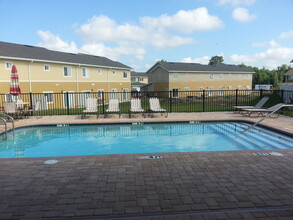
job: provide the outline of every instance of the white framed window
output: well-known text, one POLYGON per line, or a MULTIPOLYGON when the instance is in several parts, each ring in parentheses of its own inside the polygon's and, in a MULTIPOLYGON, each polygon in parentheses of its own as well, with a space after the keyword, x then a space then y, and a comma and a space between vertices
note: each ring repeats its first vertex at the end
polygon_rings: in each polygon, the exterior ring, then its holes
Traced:
POLYGON ((111 89, 111 93, 109 93, 109 99, 119 99, 119 93, 118 93, 116 88, 112 88, 114 89, 111 89))
POLYGON ((13 65, 13 63, 11 62, 5 62, 5 69, 7 70, 11 70, 13 65))
POLYGON ((223 87, 219 87, 218 90, 218 94, 219 96, 223 96, 224 94, 223 87))
POLYGON ((227 86, 228 90, 232 90, 232 86, 228 86, 228 88, 227 86))
POLYGON ((97 73, 100 74, 102 74, 102 69, 98 69, 97 73))
POLYGON ((84 78, 88 78, 89 76, 89 72, 88 68, 82 68, 82 77, 84 78))
POLYGON ((175 79, 175 80, 179 78, 179 74, 178 73, 174 73, 173 75, 173 79, 175 79))
POLYGON ((246 92, 246 94, 250 94, 251 87, 249 86, 245 86, 246 92))
POLYGON ((126 100, 128 100, 128 89, 124 89, 122 90, 123 94, 123 98, 124 102, 126 100))
POLYGON ((209 86, 208 92, 208 96, 214 96, 214 88, 210 87, 209 86))
POLYGON ((47 103, 50 104, 54 103, 54 96, 53 91, 45 91, 43 92, 44 96, 45 98, 46 96, 47 103))
POLYGON ((237 88, 239 90, 241 90, 241 85, 238 85, 237 88))
POLYGON ((203 86, 202 88, 201 86, 199 89, 200 92, 203 92, 204 90, 203 86))
POLYGON ((44 67, 44 71, 50 71, 50 65, 49 64, 45 64, 44 67))
POLYGON ((214 74, 210 74, 209 78, 212 79, 214 78, 214 74))
POLYGON ((126 71, 123 72, 123 76, 124 80, 126 78, 128 78, 128 72, 126 71))
POLYGON ((97 95, 99 99, 100 99, 104 98, 102 96, 102 93, 105 91, 102 89, 98 89, 97 91, 97 95))
POLYGON ((72 68, 68 66, 64 66, 63 69, 63 73, 64 77, 72 77, 72 68))

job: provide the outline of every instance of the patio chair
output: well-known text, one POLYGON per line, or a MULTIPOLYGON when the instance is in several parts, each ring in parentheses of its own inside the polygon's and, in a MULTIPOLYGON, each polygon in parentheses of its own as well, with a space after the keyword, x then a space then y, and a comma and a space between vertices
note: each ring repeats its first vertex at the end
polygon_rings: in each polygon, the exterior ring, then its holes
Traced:
POLYGON ((161 108, 161 106, 158 98, 150 98, 149 101, 150 107, 149 111, 152 113, 161 113, 162 116, 164 114, 167 119, 168 115, 168 111, 167 113, 166 109, 161 108))
POLYGON ((105 112, 106 112, 105 117, 109 116, 108 115, 108 113, 118 113, 119 115, 119 119, 121 115, 119 107, 119 99, 109 99, 108 108, 105 112))
POLYGON ((129 118, 131 118, 131 113, 142 113, 143 117, 144 115, 145 110, 143 108, 142 110, 141 104, 141 100, 138 98, 134 98, 132 99, 131 100, 131 107, 129 111, 129 118))
POLYGON ((277 114, 273 117, 273 114, 284 107, 293 107, 293 104, 288 104, 280 103, 266 109, 260 108, 252 108, 242 109, 241 111, 243 112, 242 115, 252 117, 257 117, 265 115, 269 116, 273 118, 276 118, 280 115, 278 114, 277 114))
POLYGON ((97 99, 95 98, 87 98, 86 101, 86 109, 84 110, 83 111, 81 115, 81 119, 82 119, 88 114, 96 114, 98 119, 99 115, 98 109, 97 105, 98 107, 97 99))
POLYGON ((15 102, 4 102, 3 105, 3 109, 4 113, 16 118, 17 120, 19 117, 19 112, 17 108, 17 106, 15 102))
POLYGON ((264 97, 254 106, 234 106, 232 107, 236 110, 234 111, 241 113, 241 110, 244 109, 258 109, 262 108, 264 104, 268 101, 269 97, 266 96, 264 97))

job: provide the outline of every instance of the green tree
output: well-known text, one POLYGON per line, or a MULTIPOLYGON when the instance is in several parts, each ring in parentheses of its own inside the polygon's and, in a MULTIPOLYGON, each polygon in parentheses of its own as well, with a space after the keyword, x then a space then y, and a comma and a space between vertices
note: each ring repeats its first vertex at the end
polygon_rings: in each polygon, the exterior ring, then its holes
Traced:
POLYGON ((224 60, 222 56, 213 56, 209 61, 209 65, 213 65, 220 64, 224 62, 224 60))

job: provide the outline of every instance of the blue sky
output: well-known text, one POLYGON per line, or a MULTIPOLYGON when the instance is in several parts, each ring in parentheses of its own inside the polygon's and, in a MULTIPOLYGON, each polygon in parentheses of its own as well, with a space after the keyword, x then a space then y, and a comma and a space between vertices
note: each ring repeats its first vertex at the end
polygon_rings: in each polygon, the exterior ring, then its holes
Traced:
POLYGON ((219 55, 224 56, 224 63, 231 64, 243 64, 272 69, 283 64, 289 65, 293 57, 293 0, 287 0, 106 0, 0 0, 0 41, 39 46, 66 52, 85 53, 103 56, 119 61, 131 67, 136 71, 145 71, 157 61, 162 59, 175 62, 194 62, 206 64, 212 56, 219 55))

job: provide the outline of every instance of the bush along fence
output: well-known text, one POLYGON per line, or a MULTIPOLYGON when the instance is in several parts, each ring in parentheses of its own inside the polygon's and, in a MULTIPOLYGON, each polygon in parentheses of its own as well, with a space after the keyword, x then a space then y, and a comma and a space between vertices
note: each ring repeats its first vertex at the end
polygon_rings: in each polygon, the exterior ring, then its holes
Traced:
MULTIPOLYGON (((293 91, 279 90, 222 90, 178 91, 162 91, 140 92, 89 92, 73 93, 69 92, 63 93, 27 93, 17 96, 13 96, 9 94, 0 94, 0 108, 3 108, 3 103, 17 101, 17 99, 21 99, 28 104, 28 108, 33 108, 38 100, 40 102, 39 109, 33 113, 35 114, 42 115, 79 115, 85 108, 86 99, 90 97, 98 99, 98 109, 100 114, 104 114, 108 106, 109 99, 119 99, 120 111, 121 114, 125 114, 129 113, 131 98, 141 98, 142 109, 149 110, 149 98, 154 97, 159 98, 162 108, 166 109, 169 113, 176 112, 203 112, 226 111, 234 111, 233 106, 237 105, 254 106, 263 96, 269 96, 269 101, 265 104, 264 109, 278 103, 293 104, 293 91)), ((293 109, 286 108, 282 110, 282 114, 293 117, 293 109)))

